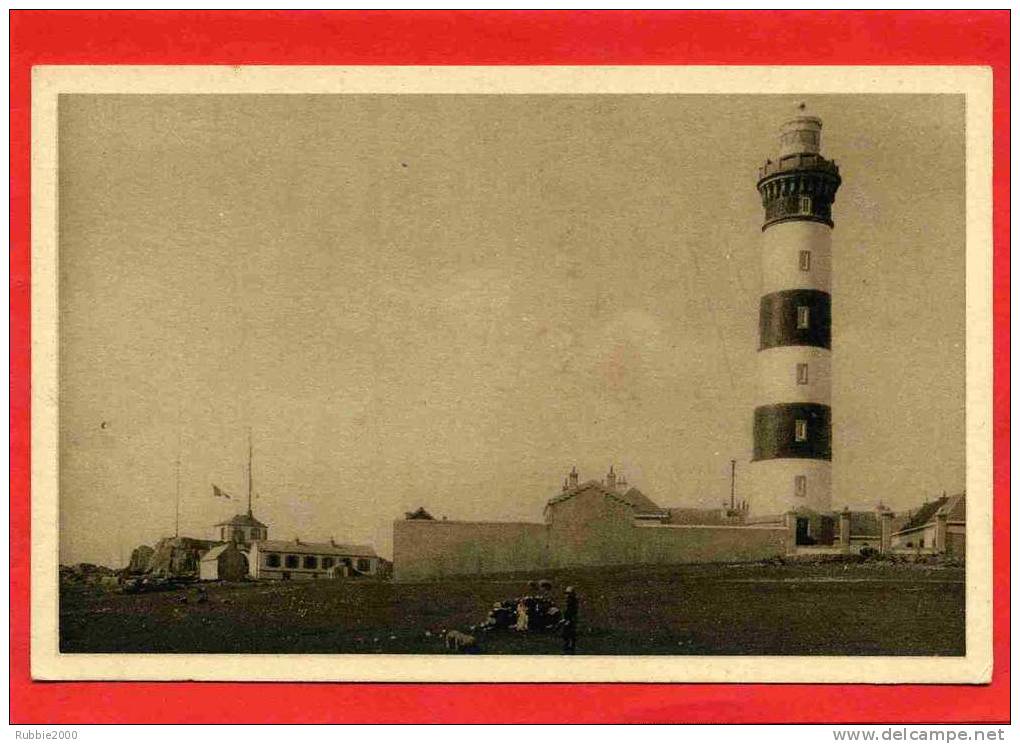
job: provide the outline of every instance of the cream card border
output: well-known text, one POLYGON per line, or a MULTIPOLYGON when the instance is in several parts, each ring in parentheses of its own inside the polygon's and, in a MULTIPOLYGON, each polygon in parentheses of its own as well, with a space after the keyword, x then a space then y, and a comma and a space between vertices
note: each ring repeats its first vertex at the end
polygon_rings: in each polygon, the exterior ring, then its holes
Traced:
POLYGON ((36 680, 230 680, 534 682, 757 682, 978 683, 990 680, 992 660, 992 79, 991 68, 961 67, 243 67, 39 66, 32 70, 32 416, 31 671, 36 680), (57 214, 57 97, 62 93, 317 94, 472 94, 559 93, 582 94, 961 94, 966 96, 966 228, 967 514, 966 657, 887 657, 623 656, 585 657, 390 655, 260 655, 256 666, 248 655, 60 654, 58 648, 57 214))

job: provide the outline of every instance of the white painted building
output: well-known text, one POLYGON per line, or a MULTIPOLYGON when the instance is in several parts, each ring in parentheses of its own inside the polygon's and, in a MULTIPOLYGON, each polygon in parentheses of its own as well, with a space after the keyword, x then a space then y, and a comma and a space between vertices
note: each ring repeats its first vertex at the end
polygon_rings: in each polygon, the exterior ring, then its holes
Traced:
POLYGON ((892 535, 892 548, 900 552, 947 553, 963 557, 966 552, 966 493, 961 493, 950 496, 944 496, 931 502, 927 502, 913 514, 907 522, 892 535))
POLYGON ((213 547, 202 555, 199 561, 199 579, 205 581, 214 581, 218 580, 233 581, 242 581, 249 575, 248 561, 247 557, 237 546, 233 541, 213 547))
POLYGON ((249 554, 249 572, 254 579, 272 579, 295 580, 329 578, 356 575, 375 576, 379 570, 380 560, 373 547, 365 545, 339 544, 332 540, 327 543, 309 543, 296 539, 292 541, 258 541, 252 544, 249 554))

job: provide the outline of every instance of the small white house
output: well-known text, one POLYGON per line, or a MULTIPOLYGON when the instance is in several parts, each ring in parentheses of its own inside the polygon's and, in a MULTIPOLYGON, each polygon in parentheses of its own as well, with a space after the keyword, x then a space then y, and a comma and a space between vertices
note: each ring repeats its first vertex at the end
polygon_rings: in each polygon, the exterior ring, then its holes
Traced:
POLYGON ((934 501, 925 503, 900 530, 892 535, 892 547, 900 551, 911 551, 923 553, 948 553, 963 557, 966 552, 966 498, 965 493, 949 496, 944 496, 934 501))
POLYGON ((240 551, 235 543, 231 542, 213 547, 202 555, 199 560, 199 580, 212 580, 243 581, 249 573, 248 560, 244 553, 240 551))

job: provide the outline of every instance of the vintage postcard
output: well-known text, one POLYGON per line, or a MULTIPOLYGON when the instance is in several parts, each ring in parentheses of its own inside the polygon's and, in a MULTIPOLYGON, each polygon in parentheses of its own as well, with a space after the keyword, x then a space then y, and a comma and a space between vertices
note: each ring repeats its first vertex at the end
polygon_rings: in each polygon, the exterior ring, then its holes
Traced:
POLYGON ((987 682, 991 673, 991 74, 986 68, 636 67, 41 67, 33 73, 32 675, 37 679, 125 680, 987 682))

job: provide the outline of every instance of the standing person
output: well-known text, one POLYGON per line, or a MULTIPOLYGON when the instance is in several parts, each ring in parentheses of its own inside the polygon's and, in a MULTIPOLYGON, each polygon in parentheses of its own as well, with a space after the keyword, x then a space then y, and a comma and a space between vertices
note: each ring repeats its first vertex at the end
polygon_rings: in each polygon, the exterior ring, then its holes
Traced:
POLYGON ((565 589, 566 596, 565 609, 563 616, 563 627, 562 632, 563 644, 563 650, 565 654, 574 654, 576 647, 578 608, 578 600, 574 588, 570 586, 565 589))

